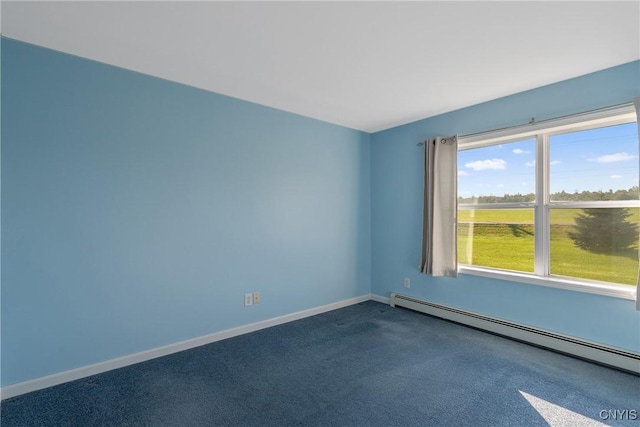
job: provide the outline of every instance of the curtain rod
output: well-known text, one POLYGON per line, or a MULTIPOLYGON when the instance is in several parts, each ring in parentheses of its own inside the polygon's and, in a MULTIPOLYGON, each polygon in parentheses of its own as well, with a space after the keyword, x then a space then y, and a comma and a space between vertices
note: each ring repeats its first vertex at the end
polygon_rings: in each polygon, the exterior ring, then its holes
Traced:
MULTIPOLYGON (((519 128, 525 126, 547 122, 590 114, 597 112, 604 112, 608 110, 612 110, 624 107, 629 107, 634 105, 633 102, 628 102, 601 108, 584 111, 577 113, 536 121, 534 117, 527 123, 489 130, 458 136, 447 137, 442 139, 440 143, 445 143, 456 137, 459 138, 466 138, 474 136, 512 129, 519 128)), ((417 146, 423 146, 426 141, 417 143, 417 146)))

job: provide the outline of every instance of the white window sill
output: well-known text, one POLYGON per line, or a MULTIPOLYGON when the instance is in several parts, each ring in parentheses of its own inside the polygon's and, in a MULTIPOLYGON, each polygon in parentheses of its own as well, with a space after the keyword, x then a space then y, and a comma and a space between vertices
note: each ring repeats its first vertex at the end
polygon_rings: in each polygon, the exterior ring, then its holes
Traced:
POLYGON ((459 274, 479 276, 496 279, 543 286, 602 295, 630 300, 635 300, 636 296, 636 289, 634 286, 610 284, 601 282, 563 278, 555 276, 545 277, 536 276, 531 274, 477 267, 464 265, 458 268, 459 274))

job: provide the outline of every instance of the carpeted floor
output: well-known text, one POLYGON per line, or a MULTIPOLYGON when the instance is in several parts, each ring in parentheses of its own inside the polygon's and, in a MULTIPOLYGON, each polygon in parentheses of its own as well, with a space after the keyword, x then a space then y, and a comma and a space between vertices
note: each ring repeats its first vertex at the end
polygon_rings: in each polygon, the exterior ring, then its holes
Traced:
POLYGON ((2 401, 1 427, 20 426, 223 426, 525 426, 640 425, 640 377, 593 364, 410 311, 370 301, 312 317, 20 396, 2 401))

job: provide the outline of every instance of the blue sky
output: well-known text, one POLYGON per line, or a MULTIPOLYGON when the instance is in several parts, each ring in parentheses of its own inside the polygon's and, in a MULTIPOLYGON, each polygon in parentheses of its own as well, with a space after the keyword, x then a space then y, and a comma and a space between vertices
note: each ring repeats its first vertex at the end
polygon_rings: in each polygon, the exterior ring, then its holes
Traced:
MULTIPOLYGON (((627 124, 553 136, 550 140, 551 178, 550 177, 551 193, 563 190, 567 192, 627 189, 638 184, 638 132, 636 122, 627 124)), ((517 142, 462 151, 458 155, 458 194, 464 197, 486 195, 525 194, 534 192, 535 178, 535 139, 530 139, 517 142)))

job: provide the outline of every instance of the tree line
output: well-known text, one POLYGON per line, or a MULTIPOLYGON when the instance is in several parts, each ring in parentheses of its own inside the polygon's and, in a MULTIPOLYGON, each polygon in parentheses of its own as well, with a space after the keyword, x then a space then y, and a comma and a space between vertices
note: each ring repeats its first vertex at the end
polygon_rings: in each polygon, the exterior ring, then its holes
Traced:
MULTIPOLYGON (((552 201, 608 201, 631 200, 638 200, 640 196, 639 186, 634 186, 626 190, 622 189, 616 190, 609 189, 608 191, 585 191, 569 193, 563 190, 563 191, 552 193, 550 196, 552 201)), ((484 196, 458 197, 458 204, 464 204, 491 203, 521 203, 532 202, 536 199, 534 193, 525 194, 517 193, 515 194, 505 194, 501 196, 496 196, 492 195, 484 196)))

